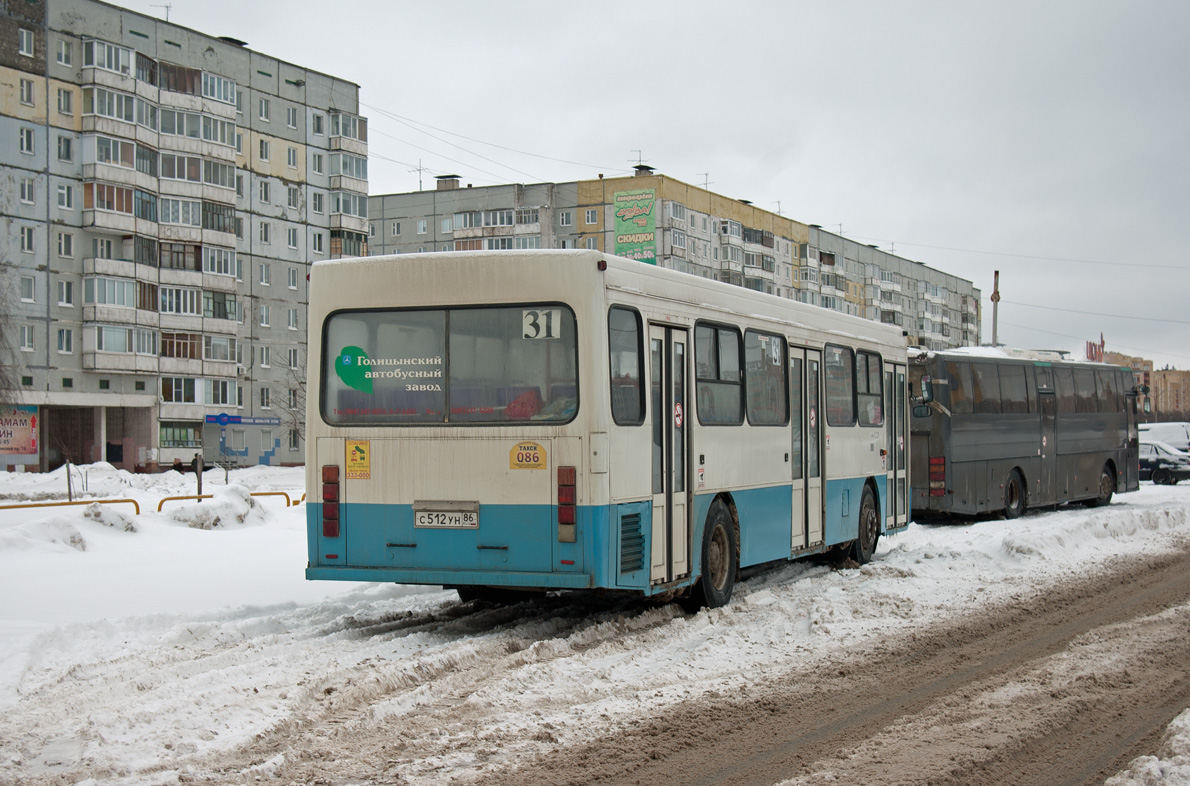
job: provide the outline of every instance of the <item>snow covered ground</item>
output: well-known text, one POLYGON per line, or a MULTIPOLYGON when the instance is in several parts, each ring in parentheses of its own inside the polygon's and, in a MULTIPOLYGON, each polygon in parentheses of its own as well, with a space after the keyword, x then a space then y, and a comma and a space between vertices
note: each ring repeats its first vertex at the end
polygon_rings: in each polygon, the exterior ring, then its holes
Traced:
MULTIPOLYGON (((437 588, 305 581, 305 506, 287 507, 283 497, 248 497, 247 490, 303 493, 302 469, 256 468, 206 473, 204 491, 217 494, 214 500, 158 503, 163 497, 195 493, 193 475, 132 475, 100 463, 75 470, 92 497, 136 499, 142 513, 125 504, 0 511, 0 783, 85 765, 113 774, 102 783, 162 783, 181 778, 199 757, 235 749, 303 715, 346 673, 362 665, 386 686, 370 709, 372 721, 414 716, 443 689, 437 681, 496 659, 504 670, 469 695, 481 728, 436 730, 445 737, 500 729, 502 751, 531 750, 535 730, 545 727, 562 743, 597 735, 600 723, 746 683, 795 658, 826 657, 875 635, 918 628, 1004 598, 1030 595, 1121 555, 1162 553, 1190 541, 1190 485, 1142 488, 1099 510, 1076 508, 1019 519, 940 527, 911 526, 907 532, 881 540, 876 561, 862 569, 834 571, 812 562, 797 563, 742 582, 730 607, 689 616, 674 606, 647 606, 633 614, 610 612, 587 620, 511 617, 477 629, 454 624, 457 595, 437 588), (418 624, 398 634, 406 619, 418 624)), ((1115 786, 1152 783, 1190 784, 1190 709, 1171 724, 1165 745, 1110 781, 1115 786)), ((0 505, 66 495, 65 469, 43 475, 0 473, 0 505)), ((409 782, 426 782, 463 763, 443 744, 441 756, 409 782)), ((279 763, 263 762, 255 774, 267 776, 279 763)))

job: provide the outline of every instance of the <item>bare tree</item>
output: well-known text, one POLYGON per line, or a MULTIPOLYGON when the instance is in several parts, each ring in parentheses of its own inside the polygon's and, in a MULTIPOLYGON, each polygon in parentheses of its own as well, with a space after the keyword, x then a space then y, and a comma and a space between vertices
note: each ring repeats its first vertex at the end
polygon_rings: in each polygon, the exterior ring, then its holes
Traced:
POLYGON ((285 376, 286 389, 282 420, 283 424, 296 433, 299 439, 305 441, 306 375, 305 369, 300 362, 295 366, 291 365, 287 370, 285 376))

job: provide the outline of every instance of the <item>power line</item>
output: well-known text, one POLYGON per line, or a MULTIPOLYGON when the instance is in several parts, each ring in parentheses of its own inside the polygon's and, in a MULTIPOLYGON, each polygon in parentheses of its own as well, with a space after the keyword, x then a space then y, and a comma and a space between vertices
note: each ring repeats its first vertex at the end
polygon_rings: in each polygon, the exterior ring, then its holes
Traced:
POLYGON ((1125 315, 1108 314, 1097 312, 1058 308, 1053 306, 1044 306, 1013 301, 1006 301, 1002 300, 1001 303, 1006 304, 1041 309, 1049 311, 1055 311, 1103 317, 1165 323, 1170 324, 1183 324, 1190 325, 1190 321, 1184 320, 1175 320, 1125 315))
POLYGON ((893 241, 856 235, 851 236, 855 238, 866 240, 876 240, 881 243, 888 243, 899 242, 903 245, 925 248, 1012 258, 1026 259, 1083 264, 1090 264, 1136 268, 1146 268, 1183 271, 1190 272, 1190 266, 1182 265, 1168 265, 1128 262, 1114 262, 1098 260, 1044 256, 959 248, 906 241, 893 241))

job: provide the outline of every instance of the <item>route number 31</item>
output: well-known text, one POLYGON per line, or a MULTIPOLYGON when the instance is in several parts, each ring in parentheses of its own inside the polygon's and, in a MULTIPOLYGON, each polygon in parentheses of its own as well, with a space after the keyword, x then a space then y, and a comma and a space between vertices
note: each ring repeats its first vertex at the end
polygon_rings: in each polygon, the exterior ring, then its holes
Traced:
POLYGON ((553 339, 559 337, 561 318, 561 310, 557 309, 542 310, 532 309, 525 309, 522 314, 523 338, 528 339, 553 339))

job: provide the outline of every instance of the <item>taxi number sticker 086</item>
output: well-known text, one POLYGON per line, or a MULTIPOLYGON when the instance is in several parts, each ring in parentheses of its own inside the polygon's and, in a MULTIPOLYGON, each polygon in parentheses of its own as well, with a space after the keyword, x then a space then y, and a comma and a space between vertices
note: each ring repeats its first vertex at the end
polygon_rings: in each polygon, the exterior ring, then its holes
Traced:
POLYGON ((545 447, 533 441, 523 441, 515 445, 510 452, 510 469, 545 469, 547 465, 547 457, 545 447))

